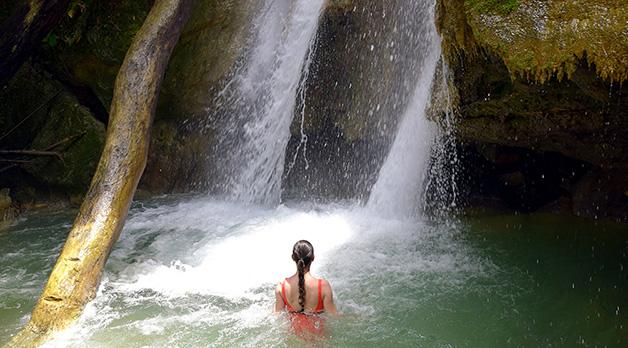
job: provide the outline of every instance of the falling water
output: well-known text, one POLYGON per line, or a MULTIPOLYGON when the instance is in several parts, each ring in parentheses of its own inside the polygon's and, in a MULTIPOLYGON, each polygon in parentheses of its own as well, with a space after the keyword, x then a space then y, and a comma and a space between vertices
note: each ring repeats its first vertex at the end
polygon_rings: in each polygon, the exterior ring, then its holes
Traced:
POLYGON ((371 192, 367 206, 384 215, 405 217, 414 215, 419 209, 421 202, 423 181, 427 172, 430 148, 434 138, 434 131, 433 126, 426 117, 426 109, 430 101, 434 76, 440 55, 440 41, 434 25, 434 9, 432 1, 421 1, 427 5, 426 12, 421 18, 422 23, 418 33, 422 40, 420 50, 423 54, 419 77, 416 83, 415 89, 398 128, 397 134, 377 180, 371 192))
POLYGON ((286 146, 290 137, 289 129, 295 107, 297 93, 302 77, 302 72, 308 63, 308 52, 314 43, 320 14, 326 0, 266 0, 253 26, 252 38, 245 61, 237 70, 221 95, 221 112, 227 116, 229 123, 219 135, 217 150, 225 159, 221 166, 222 176, 222 192, 236 201, 262 203, 275 203, 279 201, 286 146))

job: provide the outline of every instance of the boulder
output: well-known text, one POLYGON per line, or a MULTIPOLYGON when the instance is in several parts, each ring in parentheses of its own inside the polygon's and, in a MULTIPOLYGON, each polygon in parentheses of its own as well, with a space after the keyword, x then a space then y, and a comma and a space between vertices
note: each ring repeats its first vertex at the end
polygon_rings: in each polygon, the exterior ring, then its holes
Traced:
POLYGON ((49 156, 37 158, 30 164, 23 167, 33 176, 40 181, 49 185, 62 188, 70 192, 85 192, 88 187, 104 146, 105 134, 105 126, 95 119, 88 109, 79 104, 77 100, 67 93, 62 93, 50 109, 46 122, 33 141, 30 147, 34 149, 58 152, 60 158, 49 156))
POLYGON ((0 148, 10 150, 23 149, 29 147, 39 130, 45 123, 50 105, 54 103, 63 87, 51 77, 30 63, 25 63, 18 71, 5 88, 0 89, 0 148))

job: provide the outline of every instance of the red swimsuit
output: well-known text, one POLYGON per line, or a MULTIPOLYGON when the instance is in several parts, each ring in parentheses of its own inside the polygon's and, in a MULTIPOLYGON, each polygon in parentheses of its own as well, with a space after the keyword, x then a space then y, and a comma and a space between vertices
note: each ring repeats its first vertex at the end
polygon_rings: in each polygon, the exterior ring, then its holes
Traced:
POLYGON ((290 305, 285 294, 285 283, 287 279, 282 282, 282 291, 281 293, 283 301, 291 315, 291 322, 293 331, 299 336, 303 336, 308 333, 312 334, 321 335, 324 330, 324 323, 323 318, 314 314, 319 314, 324 312, 324 305, 322 295, 322 279, 318 279, 318 302, 316 307, 313 312, 299 312, 295 310, 295 308, 290 305))

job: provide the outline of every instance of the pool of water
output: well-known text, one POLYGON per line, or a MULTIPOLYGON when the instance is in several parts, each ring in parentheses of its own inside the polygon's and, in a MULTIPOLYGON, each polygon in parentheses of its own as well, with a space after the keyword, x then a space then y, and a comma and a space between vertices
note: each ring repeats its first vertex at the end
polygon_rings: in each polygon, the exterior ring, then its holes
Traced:
MULTIPOLYGON (((304 346, 380 347, 385 346, 456 347, 527 347, 548 346, 619 347, 628 345, 628 257, 628 226, 556 216, 483 214, 454 223, 444 223, 378 218, 376 213, 350 204, 321 205, 300 203, 271 208, 244 206, 209 198, 168 197, 135 203, 122 235, 109 260, 97 298, 89 304, 79 323, 47 345, 55 347, 161 347, 304 346), (292 243, 303 238, 314 243, 316 258, 311 271, 331 281, 341 316, 328 319, 325 336, 306 342, 290 333, 286 317, 272 315, 274 285, 295 270, 290 257, 292 243)), ((0 232, 0 346, 26 321, 70 227, 75 211, 32 213, 0 232)))

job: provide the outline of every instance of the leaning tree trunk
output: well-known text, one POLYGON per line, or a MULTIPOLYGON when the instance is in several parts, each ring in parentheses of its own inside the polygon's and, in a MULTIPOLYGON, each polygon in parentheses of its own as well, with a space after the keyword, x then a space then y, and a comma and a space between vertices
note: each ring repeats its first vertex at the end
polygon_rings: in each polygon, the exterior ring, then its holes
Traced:
POLYGON ((169 57, 187 19, 194 0, 157 0, 130 47, 116 79, 115 89, 105 147, 89 190, 84 200, 67 240, 40 298, 33 311, 30 322, 14 337, 9 346, 29 347, 41 344, 57 331, 65 329, 79 317, 86 303, 94 297, 102 276, 103 268, 112 248, 119 236, 140 177, 145 167, 149 143, 149 135, 160 86, 169 57))
POLYGON ((70 0, 28 0, 23 4, 18 6, 11 16, 6 19, 0 26, 0 88, 10 79, 19 68, 23 62, 38 45, 40 45, 41 41, 59 21, 66 12, 70 0))

